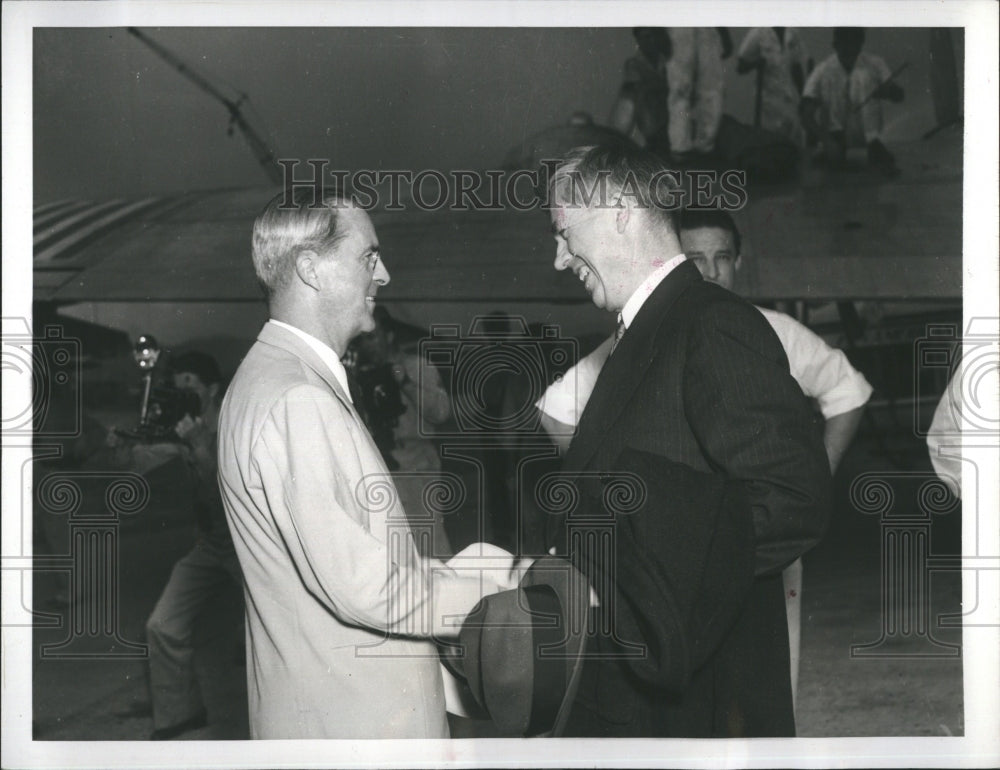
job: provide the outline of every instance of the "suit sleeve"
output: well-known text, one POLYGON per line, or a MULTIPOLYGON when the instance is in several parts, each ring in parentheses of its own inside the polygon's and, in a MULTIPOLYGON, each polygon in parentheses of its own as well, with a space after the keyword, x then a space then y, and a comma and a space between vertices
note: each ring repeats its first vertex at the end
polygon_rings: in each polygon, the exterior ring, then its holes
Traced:
MULTIPOLYGON (((459 623, 482 596, 479 576, 462 576, 438 561, 420 557, 407 539, 393 548, 389 536, 377 537, 370 530, 358 449, 349 412, 337 399, 319 387, 303 385, 289 390, 275 405, 252 451, 277 528, 298 573, 308 590, 343 621, 364 627, 419 636, 457 633, 458 628, 451 625, 457 615, 459 623)), ((395 493, 387 473, 383 499, 386 503, 395 493)), ((485 593, 497 590, 486 583, 485 593)))
POLYGON ((750 306, 739 303, 719 302, 711 304, 694 324, 689 340, 683 387, 685 414, 708 462, 744 484, 753 519, 756 547, 756 574, 764 574, 779 571, 818 543, 828 527, 832 484, 819 426, 795 380, 789 374, 787 359, 774 332, 760 314, 750 306))

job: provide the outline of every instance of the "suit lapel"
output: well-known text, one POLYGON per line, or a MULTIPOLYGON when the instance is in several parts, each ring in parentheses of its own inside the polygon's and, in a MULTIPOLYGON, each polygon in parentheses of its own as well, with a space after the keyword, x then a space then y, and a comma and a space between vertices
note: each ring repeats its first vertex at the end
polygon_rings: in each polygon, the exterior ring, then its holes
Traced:
POLYGON ((564 470, 575 471, 584 469, 602 444, 607 433, 618 419, 645 375, 657 352, 657 331, 662 324, 668 322, 669 309, 688 285, 702 278, 693 263, 683 262, 667 275, 644 303, 617 347, 602 369, 590 398, 579 422, 577 435, 571 444, 564 461, 564 470))
POLYGON ((278 347, 291 353, 303 361, 310 368, 327 384, 337 397, 353 413, 355 409, 350 399, 333 373, 327 365, 307 343, 295 334, 281 327, 271 323, 266 323, 258 336, 258 341, 278 347))

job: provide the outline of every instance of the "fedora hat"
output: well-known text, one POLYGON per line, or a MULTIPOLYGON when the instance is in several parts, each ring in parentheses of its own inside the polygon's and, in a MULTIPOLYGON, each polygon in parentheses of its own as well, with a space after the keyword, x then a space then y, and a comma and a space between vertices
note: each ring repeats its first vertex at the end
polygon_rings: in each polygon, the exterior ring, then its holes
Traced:
POLYGON ((489 715, 501 737, 558 736, 564 726, 578 686, 586 638, 591 587, 585 577, 565 559, 547 556, 539 559, 526 571, 517 588, 484 597, 466 617, 458 638, 459 646, 447 649, 444 658, 449 668, 466 681, 475 700, 489 715))

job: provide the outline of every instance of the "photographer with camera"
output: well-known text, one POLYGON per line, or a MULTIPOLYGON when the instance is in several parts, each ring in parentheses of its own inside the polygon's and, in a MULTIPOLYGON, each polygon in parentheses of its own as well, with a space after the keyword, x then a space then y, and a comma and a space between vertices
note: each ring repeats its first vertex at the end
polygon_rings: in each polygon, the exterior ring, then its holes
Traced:
POLYGON ((431 366, 422 367, 418 356, 402 349, 398 343, 396 322, 384 307, 379 306, 374 309, 375 330, 356 337, 346 358, 360 397, 355 401, 392 476, 401 503, 415 532, 423 522, 425 528, 432 522, 431 539, 417 538, 418 549, 422 555, 447 559, 452 553, 441 515, 425 508, 424 491, 441 471, 441 460, 433 440, 421 433, 420 424, 436 426, 445 422, 451 414, 450 399, 435 368, 431 366))
POLYGON ((221 374, 214 358, 196 350, 172 357, 172 387, 155 390, 150 401, 151 428, 139 436, 147 441, 122 440, 113 428, 109 440, 119 462, 130 455, 130 465, 145 474, 164 457, 180 455, 188 471, 194 487, 193 505, 196 516, 196 540, 193 549, 175 564, 168 582, 146 624, 154 731, 150 739, 163 740, 206 726, 207 718, 194 667, 193 629, 199 613, 209 601, 230 585, 242 586, 242 575, 222 506, 217 480, 217 426, 223 387, 221 374), (168 432, 166 422, 174 423, 168 432))

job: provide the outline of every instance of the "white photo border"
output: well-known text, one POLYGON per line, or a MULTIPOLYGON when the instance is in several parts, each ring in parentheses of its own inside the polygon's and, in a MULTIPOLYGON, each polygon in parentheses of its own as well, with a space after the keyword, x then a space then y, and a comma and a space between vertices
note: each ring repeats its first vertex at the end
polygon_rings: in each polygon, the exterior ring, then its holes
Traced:
MULTIPOLYGON (((963 27, 965 31, 965 143, 964 180, 963 273, 965 318, 998 318, 998 252, 997 5, 991 2, 698 2, 420 2, 109 2, 10 2, 3 4, 3 316, 31 317, 32 119, 32 31, 34 27, 177 26, 630 26, 626 20, 677 26, 757 26, 769 20, 800 27, 837 25, 963 27)), ((980 573, 977 590, 966 571, 962 596, 967 608, 977 601, 999 622, 991 627, 966 628, 963 635, 965 732, 964 737, 629 741, 560 739, 545 741, 246 741, 142 743, 138 742, 32 742, 31 737, 31 628, 3 627, 2 726, 5 765, 21 767, 141 767, 146 766, 263 767, 614 766, 653 767, 862 767, 885 766, 929 767, 994 766, 998 760, 1000 697, 1000 571, 980 573)), ((998 463, 981 467, 979 542, 999 543, 998 463)), ((20 492, 5 477, 3 487, 3 535, 17 537, 8 512, 21 506, 20 492)), ((3 378, 3 404, 26 402, 19 378, 3 378)), ((4 572, 3 607, 8 608, 21 601, 4 572)), ((963 527, 963 553, 975 553, 975 526, 963 527)))

